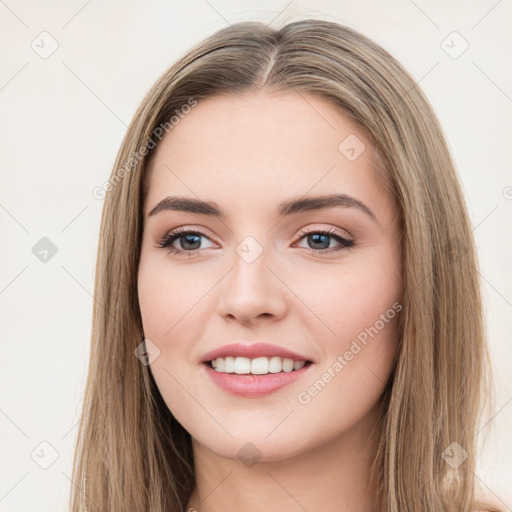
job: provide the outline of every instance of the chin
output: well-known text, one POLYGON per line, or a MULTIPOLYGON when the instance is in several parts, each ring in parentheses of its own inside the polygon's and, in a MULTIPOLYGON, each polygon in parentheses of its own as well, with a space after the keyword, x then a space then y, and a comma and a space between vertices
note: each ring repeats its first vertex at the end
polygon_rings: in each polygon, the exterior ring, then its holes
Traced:
POLYGON ((247 467, 250 467, 256 463, 268 463, 286 460, 293 458, 305 452, 306 446, 295 436, 289 436, 285 429, 279 436, 277 432, 267 435, 272 429, 264 428, 264 432, 249 434, 246 432, 235 432, 231 430, 232 438, 227 435, 221 434, 217 437, 208 432, 198 436, 193 435, 194 442, 198 443, 210 451, 221 457, 237 460, 247 467))

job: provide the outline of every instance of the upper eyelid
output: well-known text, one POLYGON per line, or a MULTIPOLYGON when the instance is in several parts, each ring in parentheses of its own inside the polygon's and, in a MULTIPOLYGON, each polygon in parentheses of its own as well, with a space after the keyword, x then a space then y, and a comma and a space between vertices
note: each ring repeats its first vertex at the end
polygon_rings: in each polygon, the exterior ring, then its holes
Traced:
POLYGON ((352 240, 353 236, 345 229, 338 227, 322 227, 315 226, 308 228, 301 228, 298 233, 299 235, 303 235, 318 232, 330 232, 331 236, 333 234, 352 240))
MULTIPOLYGON (((187 225, 185 226, 181 226, 166 231, 163 236, 164 237, 171 234, 176 234, 193 232, 197 232, 206 237, 210 237, 211 236, 204 232, 205 228, 201 227, 196 227, 193 225, 187 225)), ((334 231, 344 233, 350 237, 352 236, 346 229, 332 226, 328 227, 323 227, 315 225, 311 227, 304 227, 299 229, 297 233, 302 234, 314 232, 319 231, 334 231)))

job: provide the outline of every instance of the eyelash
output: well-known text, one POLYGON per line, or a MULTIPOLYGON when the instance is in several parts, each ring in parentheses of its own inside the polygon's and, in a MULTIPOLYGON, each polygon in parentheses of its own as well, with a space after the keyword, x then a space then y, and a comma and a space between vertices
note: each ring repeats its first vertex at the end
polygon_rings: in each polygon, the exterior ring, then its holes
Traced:
MULTIPOLYGON (((167 250, 169 254, 187 254, 191 256, 201 250, 199 249, 188 251, 177 249, 171 244, 178 239, 187 235, 194 235, 207 238, 209 239, 205 234, 198 231, 190 230, 183 228, 177 228, 177 229, 167 233, 162 239, 157 242, 157 247, 167 250)), ((345 238, 339 235, 335 229, 329 230, 301 230, 300 235, 300 240, 311 234, 320 234, 328 236, 336 240, 341 245, 337 248, 323 249, 320 250, 308 249, 315 254, 321 254, 330 253, 352 248, 356 245, 354 241, 345 238)))

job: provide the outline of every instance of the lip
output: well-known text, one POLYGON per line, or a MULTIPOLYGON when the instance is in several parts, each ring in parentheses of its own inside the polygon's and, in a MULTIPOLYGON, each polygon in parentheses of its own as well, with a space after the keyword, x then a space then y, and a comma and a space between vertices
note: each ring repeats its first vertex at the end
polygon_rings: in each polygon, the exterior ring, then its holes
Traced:
POLYGON ((225 391, 236 395, 251 398, 255 398, 269 394, 278 390, 296 381, 308 373, 316 365, 309 363, 299 369, 289 372, 281 372, 273 374, 258 375, 240 374, 235 374, 218 372, 207 364, 201 364, 201 371, 204 371, 214 384, 225 391))
POLYGON ((232 343, 206 353, 201 360, 203 364, 219 357, 226 357, 230 356, 237 357, 246 357, 252 359, 265 356, 272 357, 279 357, 292 359, 295 361, 312 361, 307 357, 279 346, 267 343, 257 343, 250 345, 239 343, 232 343))

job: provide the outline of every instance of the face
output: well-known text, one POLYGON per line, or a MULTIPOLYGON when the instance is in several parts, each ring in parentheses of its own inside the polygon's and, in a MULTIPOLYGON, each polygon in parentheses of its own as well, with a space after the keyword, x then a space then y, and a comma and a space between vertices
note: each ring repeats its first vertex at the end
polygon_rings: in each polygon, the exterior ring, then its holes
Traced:
MULTIPOLYGON (((199 102, 162 140, 152 161, 150 186, 145 200, 143 238, 138 278, 139 303, 148 350, 157 346, 150 369, 168 408, 198 444, 223 457, 234 458, 252 442, 262 459, 283 460, 340 438, 370 423, 390 373, 397 346, 397 329, 402 290, 397 211, 373 172, 370 141, 343 113, 316 95, 289 93, 274 95, 263 92, 240 97, 220 96, 199 102), (291 351, 308 362, 297 371, 252 375, 220 372, 202 361, 210 352, 236 342, 246 346, 262 342, 291 351), (185 203, 160 202, 170 196, 208 202, 202 210, 184 207, 185 203), (333 195, 350 197, 324 202, 303 202, 282 209, 284 203, 333 195), (230 389, 215 383, 218 376, 230 389), (266 384, 274 390, 261 392, 266 384)), ((233 361, 242 372, 245 363, 233 361)))

